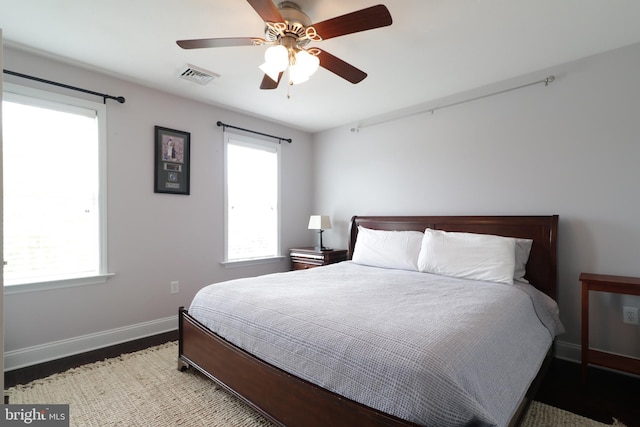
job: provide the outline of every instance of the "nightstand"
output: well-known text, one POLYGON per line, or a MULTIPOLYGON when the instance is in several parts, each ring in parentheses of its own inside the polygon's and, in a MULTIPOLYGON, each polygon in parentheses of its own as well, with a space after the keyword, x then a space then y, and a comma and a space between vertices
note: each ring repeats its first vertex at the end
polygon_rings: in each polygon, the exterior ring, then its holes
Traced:
POLYGON ((329 250, 319 251, 312 247, 307 247, 305 248, 296 248, 290 249, 291 267, 292 270, 299 270, 312 268, 322 266, 347 260, 347 250, 329 250))
POLYGON ((585 384, 587 380, 587 370, 588 364, 593 364, 631 373, 636 375, 640 375, 640 360, 633 358, 601 351, 589 348, 589 292, 594 291, 633 295, 640 295, 640 278, 585 273, 581 273, 579 279, 582 283, 582 329, 581 333, 582 359, 582 379, 585 384))

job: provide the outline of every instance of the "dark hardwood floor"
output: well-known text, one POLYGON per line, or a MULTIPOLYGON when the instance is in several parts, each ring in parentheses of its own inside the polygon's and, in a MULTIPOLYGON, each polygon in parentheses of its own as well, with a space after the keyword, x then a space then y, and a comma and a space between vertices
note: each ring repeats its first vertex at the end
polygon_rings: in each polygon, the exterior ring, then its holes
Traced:
MULTIPOLYGON (((586 385, 582 385, 579 364, 558 359, 554 359, 534 398, 535 400, 608 424, 612 424, 614 417, 629 427, 640 427, 640 378, 597 368, 589 368, 589 380, 586 385)), ((25 383, 82 365, 114 357, 171 341, 177 340, 177 331, 167 333, 82 354, 5 373, 5 388, 25 383)))
POLYGON ((594 367, 589 368, 587 385, 582 385, 580 364, 555 358, 534 399, 543 403, 563 409, 606 424, 612 424, 614 418, 623 423, 628 427, 640 427, 640 378, 612 371, 594 367))
POLYGON ((130 353, 178 339, 178 330, 161 334, 92 351, 32 366, 11 371, 5 372, 4 379, 5 389, 20 384, 25 384, 34 380, 46 377, 50 375, 68 370, 85 364, 92 363, 106 359, 116 357, 126 353, 130 353))

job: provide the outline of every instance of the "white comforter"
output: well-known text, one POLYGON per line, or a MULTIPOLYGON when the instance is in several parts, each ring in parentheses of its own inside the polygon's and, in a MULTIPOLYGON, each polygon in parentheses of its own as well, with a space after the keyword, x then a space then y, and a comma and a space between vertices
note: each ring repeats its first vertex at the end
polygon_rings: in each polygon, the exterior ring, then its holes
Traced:
POLYGON ((319 268, 230 281, 207 286, 196 294, 189 310, 190 314, 220 336, 275 366, 355 401, 425 426, 506 425, 537 372, 554 337, 562 331, 555 302, 527 284, 508 285, 451 278, 424 273, 366 267, 348 261, 319 268))

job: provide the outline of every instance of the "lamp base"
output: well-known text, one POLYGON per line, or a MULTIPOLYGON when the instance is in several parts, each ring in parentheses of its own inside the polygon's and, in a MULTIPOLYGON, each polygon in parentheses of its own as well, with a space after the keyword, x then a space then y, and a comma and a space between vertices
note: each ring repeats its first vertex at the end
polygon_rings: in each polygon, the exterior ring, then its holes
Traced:
POLYGON ((329 251, 333 249, 331 248, 326 247, 323 245, 322 238, 322 234, 324 230, 320 229, 321 230, 318 230, 319 239, 318 244, 315 248, 316 251, 329 251))

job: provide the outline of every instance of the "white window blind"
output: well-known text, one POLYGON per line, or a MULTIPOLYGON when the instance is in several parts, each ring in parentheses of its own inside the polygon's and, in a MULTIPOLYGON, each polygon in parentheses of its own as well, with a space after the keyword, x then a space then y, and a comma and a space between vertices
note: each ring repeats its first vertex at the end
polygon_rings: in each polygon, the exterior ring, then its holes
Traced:
POLYGON ((29 89, 22 90, 14 88, 15 92, 5 91, 3 105, 4 186, 3 191, 4 221, 4 281, 7 286, 60 281, 103 275, 106 269, 104 198, 104 152, 103 131, 104 107, 100 104, 29 89))
POLYGON ((226 236, 225 261, 230 262, 275 257, 280 255, 279 204, 279 146, 269 142, 225 132, 226 154, 226 236))

